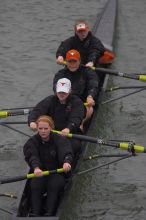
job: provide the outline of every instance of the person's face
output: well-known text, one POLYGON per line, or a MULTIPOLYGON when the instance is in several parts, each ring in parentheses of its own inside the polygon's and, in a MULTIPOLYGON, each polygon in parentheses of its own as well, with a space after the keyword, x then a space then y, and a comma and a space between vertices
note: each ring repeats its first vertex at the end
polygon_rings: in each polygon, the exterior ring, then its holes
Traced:
POLYGON ((57 95, 57 96, 60 101, 61 102, 65 102, 69 95, 69 93, 61 92, 59 92, 55 94, 57 95))
POLYGON ((40 121, 38 124, 38 125, 37 129, 39 134, 43 140, 47 140, 49 137, 51 129, 52 130, 50 126, 47 122, 40 121))
POLYGON ((85 30, 76 31, 76 33, 80 40, 83 41, 87 36, 89 32, 89 29, 88 28, 85 30))
POLYGON ((67 60, 67 65, 68 69, 72 72, 74 72, 78 69, 80 65, 80 61, 73 60, 69 60, 68 62, 67 60))

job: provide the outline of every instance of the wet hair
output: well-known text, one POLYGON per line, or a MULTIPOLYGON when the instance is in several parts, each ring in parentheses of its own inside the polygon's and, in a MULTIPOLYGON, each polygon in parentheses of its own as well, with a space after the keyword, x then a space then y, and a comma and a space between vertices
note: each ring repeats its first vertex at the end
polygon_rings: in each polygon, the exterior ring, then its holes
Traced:
POLYGON ((53 119, 49 116, 45 115, 43 115, 39 117, 36 122, 36 123, 38 127, 39 122, 44 122, 48 123, 51 128, 52 129, 56 128, 55 127, 53 119))

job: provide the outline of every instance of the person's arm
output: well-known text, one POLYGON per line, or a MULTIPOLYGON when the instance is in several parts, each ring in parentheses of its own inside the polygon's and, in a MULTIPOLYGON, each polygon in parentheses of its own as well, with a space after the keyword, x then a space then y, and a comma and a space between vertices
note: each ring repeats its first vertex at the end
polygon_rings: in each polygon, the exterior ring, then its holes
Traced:
POLYGON ((82 100, 78 97, 77 96, 73 96, 72 99, 72 107, 70 115, 68 122, 67 127, 71 133, 76 132, 79 128, 83 119, 85 116, 85 107, 82 100))
POLYGON ((95 105, 95 101, 93 97, 91 96, 93 95, 88 95, 86 99, 87 107, 90 106, 94 106, 95 105))
MULTIPOLYGON (((94 36, 92 34, 90 44, 89 51, 88 60, 87 58, 88 62, 86 63, 88 63, 92 62, 93 63, 93 67, 96 63, 97 61, 98 63, 99 58, 104 54, 105 50, 104 46, 100 40, 94 36)), ((85 65, 89 66, 87 64, 85 65)))
POLYGON ((28 125, 33 129, 35 129, 35 124, 37 123, 35 123, 39 116, 44 115, 48 115, 50 103, 51 103, 51 97, 53 96, 50 96, 46 98, 37 104, 30 113, 28 117, 28 125))
MULTIPOLYGON (((87 99, 91 99, 92 97, 94 101, 95 100, 97 96, 98 92, 99 80, 97 74, 93 71, 89 69, 86 69, 85 71, 87 75, 87 99)), ((89 100, 85 100, 87 101, 89 100)))
POLYGON ((66 170, 64 171, 69 171, 71 168, 73 162, 74 156, 70 140, 65 137, 59 136, 61 135, 54 134, 54 138, 56 146, 57 146, 58 158, 59 165, 60 167, 63 166, 63 168, 66 170))
POLYGON ((72 48, 73 50, 72 46, 72 42, 74 37, 71 37, 67 39, 61 42, 61 43, 57 50, 56 54, 56 58, 57 60, 59 56, 63 57, 64 61, 66 56, 67 51, 71 50, 72 48))
POLYGON ((23 148, 23 152, 24 154, 25 160, 32 170, 34 171, 36 168, 41 169, 41 163, 39 157, 39 155, 36 143, 34 143, 34 140, 33 142, 31 137, 25 144, 23 148))

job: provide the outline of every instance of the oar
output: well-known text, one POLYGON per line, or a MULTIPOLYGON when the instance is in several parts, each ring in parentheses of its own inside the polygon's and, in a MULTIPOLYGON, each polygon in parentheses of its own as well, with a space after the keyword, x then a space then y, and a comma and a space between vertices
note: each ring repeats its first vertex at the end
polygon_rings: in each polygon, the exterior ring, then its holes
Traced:
MULTIPOLYGON (((73 134, 69 133, 67 137, 69 138, 78 139, 80 140, 98 144, 106 145, 109 146, 122 149, 123 150, 129 150, 127 151, 132 152, 134 151, 136 153, 146 153, 146 149, 142 146, 136 145, 135 144, 131 142, 127 143, 126 142, 116 143, 112 143, 109 141, 106 142, 102 139, 97 138, 89 136, 81 135, 77 134, 73 134)), ((60 134, 60 131, 54 130, 52 130, 52 132, 60 134)))
POLYGON ((105 92, 109 92, 122 89, 146 89, 146 86, 115 86, 117 87, 112 87, 105 90, 105 92))
POLYGON ((1 123, 0 121, 0 125, 1 125, 10 129, 23 135, 28 137, 32 137, 31 136, 19 130, 8 125, 3 123, 4 122, 1 123))
MULTIPOLYGON (((101 72, 101 73, 117 76, 127 78, 141 81, 146 82, 146 76, 145 74, 137 73, 133 73, 129 74, 121 72, 116 71, 116 70, 104 68, 98 67, 87 67, 88 68, 92 69, 92 70, 101 72), (132 74, 134 75, 131 75, 132 74)), ((67 65, 67 62, 65 61, 64 60, 63 65, 67 65)), ((86 67, 86 66, 83 64, 79 64, 82 66, 86 67)))
POLYGON ((109 158, 114 157, 125 157, 131 154, 128 154, 130 153, 126 154, 103 154, 105 155, 101 154, 97 154, 89 156, 83 159, 85 161, 95 159, 102 158, 104 158, 107 157, 105 158, 109 157, 107 158, 111 157, 109 158))
POLYGON ((30 113, 31 110, 29 109, 21 109, 23 110, 18 110, 4 111, 0 111, 0 118, 6 118, 10 116, 11 116, 26 115, 30 113))
MULTIPOLYGON (((20 125, 23 124, 21 125, 25 124, 29 124, 28 123, 27 121, 18 121, 14 122, 10 121, 2 121, 4 122, 0 122, 0 125, 6 125, 10 124, 14 125, 12 124, 16 125, 14 124, 18 125, 16 124, 20 125)), ((107 141, 118 142, 134 142, 131 140, 127 140, 123 139, 125 140, 121 139, 123 140, 119 139, 111 139, 107 141)), ((56 133, 54 132, 58 133, 57 132, 59 133, 59 131, 53 130, 52 132, 56 133)))
MULTIPOLYGON (((0 184, 10 183, 20 181, 27 179, 38 178, 34 173, 30 173, 32 174, 29 174, 21 176, 11 177, 3 179, 0 180, 0 184)), ((63 173, 64 171, 64 169, 63 168, 59 168, 59 169, 47 171, 43 171, 43 176, 47 176, 51 174, 59 173, 63 173)))
POLYGON ((13 213, 5 209, 1 208, 0 209, 0 210, 11 215, 13 214, 13 213))
MULTIPOLYGON (((111 141, 107 142, 104 141, 104 140, 97 138, 83 135, 73 134, 69 133, 67 137, 70 138, 78 139, 84 141, 90 142, 92 143, 96 143, 104 145, 107 145, 112 147, 119 148, 123 150, 128 150, 130 152, 135 151, 135 153, 146 153, 146 149, 142 146, 136 145, 131 142, 127 143, 128 142, 115 143, 111 143, 111 141)), ((11 127, 6 124, 0 123, 0 125, 2 125, 9 128, 10 129, 11 129, 24 135, 29 137, 31 136, 27 134, 16 129, 11 127)), ((60 134, 61 132, 56 130, 52 130, 53 134, 54 133, 60 134)))
POLYGON ((133 73, 129 74, 116 71, 116 70, 104 68, 96 67, 91 67, 92 70, 98 71, 102 73, 116 76, 127 78, 141 81, 146 82, 146 75, 138 73, 133 73), (137 74, 135 75, 130 75, 132 74, 137 74))
POLYGON ((124 157, 122 157, 118 159, 112 161, 101 165, 90 168, 86 170, 81 171, 76 173, 76 175, 80 175, 96 170, 102 168, 106 166, 108 166, 115 163, 125 159, 129 158, 133 156, 134 155, 130 154, 124 157))
POLYGON ((139 89, 141 90, 137 90, 133 92, 131 92, 129 93, 115 98, 103 101, 102 103, 101 101, 101 105, 102 105, 113 102, 114 101, 116 101, 122 98, 128 97, 129 96, 140 92, 146 90, 144 89, 139 89))
POLYGON ((0 125, 9 125, 7 124, 12 125, 19 125, 28 124, 28 122, 26 121, 15 121, 17 122, 13 121, 15 122, 9 121, 2 121, 4 122, 0 122, 0 125))
MULTIPOLYGON (((0 122, 0 125, 2 125, 8 128, 17 132, 26 136, 31 137, 31 136, 15 128, 13 128, 7 124, 20 124, 18 125, 23 124, 27 124, 27 121, 20 121, 14 122, 10 122, 6 121, 8 122, 0 122)), ((128 140, 121 140, 117 139, 119 140, 115 139, 109 140, 111 142, 130 142, 130 143, 134 141, 128 140)), ((58 133, 59 135, 60 131, 52 130, 52 132, 57 133, 58 133)))
MULTIPOLYGON (((30 113, 33 108, 34 107, 30 107, 26 108, 15 108, 7 110, 0 110, 0 120, 2 118, 6 118, 12 116, 27 115, 30 113)), ((87 106, 88 106, 88 103, 85 102, 84 105, 87 106)))
POLYGON ((18 110, 22 110, 27 109, 31 110, 35 107, 17 107, 13 108, 9 108, 1 109, 0 111, 9 111, 18 110))
POLYGON ((18 197, 14 195, 9 193, 0 193, 0 197, 7 197, 16 199, 18 197))

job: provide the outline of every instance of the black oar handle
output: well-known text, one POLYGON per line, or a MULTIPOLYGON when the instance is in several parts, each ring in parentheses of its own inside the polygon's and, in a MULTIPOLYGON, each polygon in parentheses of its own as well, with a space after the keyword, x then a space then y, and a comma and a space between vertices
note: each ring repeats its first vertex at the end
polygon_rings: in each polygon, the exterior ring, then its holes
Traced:
POLYGON ((22 125, 20 124, 24 125, 22 124, 28 124, 28 122, 26 121, 18 121, 14 122, 10 121, 2 121, 4 122, 0 122, 0 125, 10 125, 17 124, 22 125))
POLYGON ((72 138, 78 139, 83 141, 87 141, 93 143, 99 143, 99 139, 94 137, 86 136, 84 135, 72 134, 72 138))

